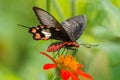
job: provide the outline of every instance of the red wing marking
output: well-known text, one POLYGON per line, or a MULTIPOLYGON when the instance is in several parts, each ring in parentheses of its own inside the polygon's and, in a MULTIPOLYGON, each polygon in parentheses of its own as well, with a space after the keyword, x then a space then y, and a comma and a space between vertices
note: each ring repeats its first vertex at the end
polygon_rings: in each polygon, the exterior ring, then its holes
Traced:
POLYGON ((41 25, 40 28, 43 29, 45 27, 41 25))
POLYGON ((35 39, 40 39, 41 37, 39 33, 35 33, 35 39))
POLYGON ((50 28, 52 27, 47 25, 47 26, 45 27, 50 28))
POLYGON ((34 28, 32 28, 31 32, 34 33, 36 33, 37 30, 34 28))

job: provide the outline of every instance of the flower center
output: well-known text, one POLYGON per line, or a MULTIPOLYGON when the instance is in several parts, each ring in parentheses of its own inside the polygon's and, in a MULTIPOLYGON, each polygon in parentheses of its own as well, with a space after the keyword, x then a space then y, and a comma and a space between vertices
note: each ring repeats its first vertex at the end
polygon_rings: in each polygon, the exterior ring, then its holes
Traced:
POLYGON ((60 68, 72 71, 76 71, 77 68, 78 70, 79 64, 73 56, 68 54, 69 55, 60 55, 58 59, 57 58, 56 63, 58 66, 60 68))

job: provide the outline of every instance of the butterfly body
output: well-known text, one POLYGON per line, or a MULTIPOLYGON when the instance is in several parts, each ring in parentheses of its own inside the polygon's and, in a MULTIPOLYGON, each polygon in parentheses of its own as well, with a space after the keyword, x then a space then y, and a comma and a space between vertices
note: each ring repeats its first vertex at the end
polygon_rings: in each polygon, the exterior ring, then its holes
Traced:
POLYGON ((78 48, 81 46, 77 43, 75 42, 57 42, 52 44, 48 47, 47 51, 50 52, 54 52, 59 50, 64 47, 67 48, 75 47, 78 48))
POLYGON ((62 41, 60 42, 55 42, 50 45, 47 50, 49 52, 54 52, 59 50, 64 47, 65 48, 76 47, 77 49, 80 45, 75 41, 79 38, 83 31, 85 27, 86 23, 86 16, 84 15, 77 16, 70 18, 66 20, 60 24, 53 16, 46 11, 42 9, 37 7, 33 7, 33 11, 34 11, 37 18, 41 25, 36 26, 38 27, 33 27, 29 29, 29 31, 32 35, 33 33, 33 39, 38 40, 46 40, 53 39, 62 41))

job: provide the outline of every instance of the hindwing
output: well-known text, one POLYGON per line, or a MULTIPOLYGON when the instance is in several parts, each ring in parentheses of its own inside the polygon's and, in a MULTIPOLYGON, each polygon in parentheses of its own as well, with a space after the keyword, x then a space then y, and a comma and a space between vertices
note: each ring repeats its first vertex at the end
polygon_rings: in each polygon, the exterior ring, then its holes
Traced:
POLYGON ((64 29, 66 30, 67 34, 69 34, 70 37, 72 41, 76 41, 80 36, 85 28, 86 22, 87 20, 85 15, 80 15, 82 16, 78 16, 68 19, 65 21, 61 23, 64 29))

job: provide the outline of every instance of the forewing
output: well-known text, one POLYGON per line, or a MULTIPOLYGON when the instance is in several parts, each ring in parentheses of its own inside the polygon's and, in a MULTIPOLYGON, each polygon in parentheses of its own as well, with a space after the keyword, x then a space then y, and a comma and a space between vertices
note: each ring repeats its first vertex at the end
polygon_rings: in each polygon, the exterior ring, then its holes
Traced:
MULTIPOLYGON (((65 30, 59 22, 50 14, 46 11, 42 9, 37 7, 33 7, 33 11, 34 11, 40 23, 40 24, 45 25, 46 25, 56 28, 60 29, 60 32, 63 34, 60 34, 64 36, 63 37, 67 38, 69 41, 70 38, 66 31, 65 30)), ((58 37, 59 37, 59 36, 58 35, 58 37)))
POLYGON ((44 25, 48 25, 52 27, 59 27, 60 25, 60 23, 50 14, 46 11, 42 9, 37 7, 33 7, 33 9, 40 23, 40 24, 44 25))
POLYGON ((67 31, 67 35, 68 33, 72 41, 76 41, 80 36, 84 29, 86 24, 86 16, 84 15, 80 15, 82 16, 78 16, 65 20, 67 21, 62 22, 62 23, 63 28, 67 31))

